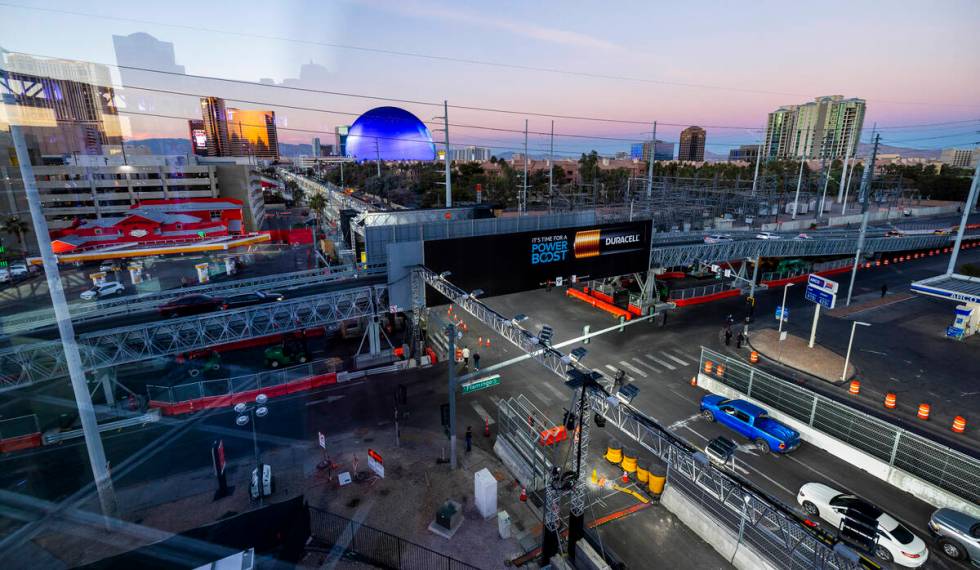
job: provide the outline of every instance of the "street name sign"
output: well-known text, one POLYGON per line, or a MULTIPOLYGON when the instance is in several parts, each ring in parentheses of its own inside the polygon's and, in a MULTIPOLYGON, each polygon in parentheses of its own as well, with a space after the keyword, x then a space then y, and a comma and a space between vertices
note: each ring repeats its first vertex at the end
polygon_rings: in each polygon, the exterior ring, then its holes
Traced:
POLYGON ((495 374, 487 377, 475 379, 462 384, 462 393, 465 394, 488 388, 500 384, 501 378, 499 374, 495 374))

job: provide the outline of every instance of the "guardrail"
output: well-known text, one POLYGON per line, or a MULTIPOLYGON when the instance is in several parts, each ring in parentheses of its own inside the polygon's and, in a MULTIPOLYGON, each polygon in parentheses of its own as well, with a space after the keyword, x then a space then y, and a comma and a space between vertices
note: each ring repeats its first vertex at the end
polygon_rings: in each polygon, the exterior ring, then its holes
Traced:
POLYGON ((381 568, 397 570, 423 570, 434 569, 457 570, 479 570, 478 568, 381 530, 365 525, 360 522, 313 507, 308 507, 310 516, 310 530, 314 546, 318 543, 356 559, 381 568))
POLYGON ((254 389, 276 386, 314 376, 338 371, 340 363, 328 360, 320 360, 295 366, 223 379, 205 380, 171 386, 147 385, 147 394, 150 401, 175 404, 207 397, 230 395, 254 389))
POLYGON ((757 369, 737 358, 732 358, 703 347, 698 370, 704 370, 704 361, 725 365, 724 375, 712 377, 718 382, 767 405, 803 423, 817 431, 849 445, 887 464, 889 468, 901 470, 971 502, 980 504, 980 460, 974 458, 911 432, 757 369))
MULTIPOLYGON (((152 410, 142 414, 118 420, 98 424, 98 433, 157 422, 160 420, 160 414, 158 410, 152 410)), ((84 431, 80 428, 79 429, 57 432, 45 433, 42 439, 44 445, 50 445, 73 439, 84 437, 84 431)))

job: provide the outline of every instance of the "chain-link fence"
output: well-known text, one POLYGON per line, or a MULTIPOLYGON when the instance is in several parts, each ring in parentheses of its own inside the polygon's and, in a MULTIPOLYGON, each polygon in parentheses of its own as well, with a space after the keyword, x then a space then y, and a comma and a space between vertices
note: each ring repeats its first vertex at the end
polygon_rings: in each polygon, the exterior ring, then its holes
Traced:
POLYGON ((13 438, 38 433, 40 432, 37 416, 33 414, 2 420, 0 420, 0 439, 13 438))
POLYGON ((352 558, 382 568, 397 570, 428 570, 433 569, 456 570, 479 570, 473 566, 386 532, 379 530, 356 521, 315 508, 310 506, 310 527, 313 544, 325 546, 352 558))
POLYGON ((536 490, 544 488, 551 470, 552 464, 545 452, 545 448, 540 443, 541 431, 550 427, 547 417, 522 395, 499 401, 498 406, 498 420, 497 437, 506 441, 519 456, 522 462, 529 467, 530 480, 526 482, 529 490, 536 490))
POLYGON ((980 503, 980 460, 957 451, 826 397, 762 371, 739 359, 729 357, 703 347, 699 369, 704 370, 705 361, 725 365, 724 375, 714 375, 715 380, 794 418, 815 429, 885 462, 891 467, 904 471, 974 503, 980 503))
POLYGON ((254 389, 276 386, 318 375, 336 372, 343 366, 340 359, 333 358, 306 363, 291 367, 223 379, 205 380, 172 386, 147 385, 148 400, 157 402, 176 403, 199 399, 204 397, 228 395, 254 389))

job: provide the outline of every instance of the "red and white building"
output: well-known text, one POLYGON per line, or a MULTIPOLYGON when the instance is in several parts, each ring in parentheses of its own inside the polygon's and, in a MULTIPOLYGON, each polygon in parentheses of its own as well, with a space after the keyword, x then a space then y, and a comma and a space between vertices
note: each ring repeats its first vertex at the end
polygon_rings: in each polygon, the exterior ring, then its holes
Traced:
POLYGON ((241 200, 226 198, 188 198, 174 199, 144 200, 133 206, 121 217, 80 220, 76 219, 69 227, 51 232, 52 245, 55 255, 117 245, 148 246, 209 240, 245 234, 241 200))

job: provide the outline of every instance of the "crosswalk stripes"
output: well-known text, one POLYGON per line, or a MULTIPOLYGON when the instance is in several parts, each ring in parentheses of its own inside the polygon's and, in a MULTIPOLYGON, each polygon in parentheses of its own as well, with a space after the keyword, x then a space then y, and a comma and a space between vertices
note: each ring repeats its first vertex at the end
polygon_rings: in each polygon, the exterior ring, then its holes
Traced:
POLYGON ((611 372, 615 373, 619 371, 617 368, 611 365, 607 364, 605 364, 605 367, 609 369, 611 372))
POLYGON ((542 385, 554 395, 560 401, 569 399, 569 394, 564 393, 555 386, 550 382, 546 382, 542 385))
POLYGON ((666 352, 663 352, 664 356, 671 359, 672 360, 683 366, 685 366, 689 364, 689 363, 681 359, 666 352))
POLYGON ((526 385, 527 390, 539 400, 539 402, 546 403, 550 403, 550 398, 543 393, 538 387, 532 384, 526 385))
POLYGON ((490 415, 482 405, 477 402, 472 402, 471 405, 483 421, 484 420, 489 422, 487 423, 492 424, 496 423, 492 416, 490 415))
POLYGON ((626 361, 619 361, 619 364, 631 371, 643 377, 648 377, 648 374, 635 366, 626 361))
POLYGON ((655 367, 651 364, 640 359, 640 358, 635 357, 631 359, 642 366, 646 367, 655 372, 660 373, 660 370, 655 367))
POLYGON ((676 370, 676 366, 664 361, 657 358, 650 354, 646 354, 645 357, 662 366, 663 366, 669 370, 676 370))

